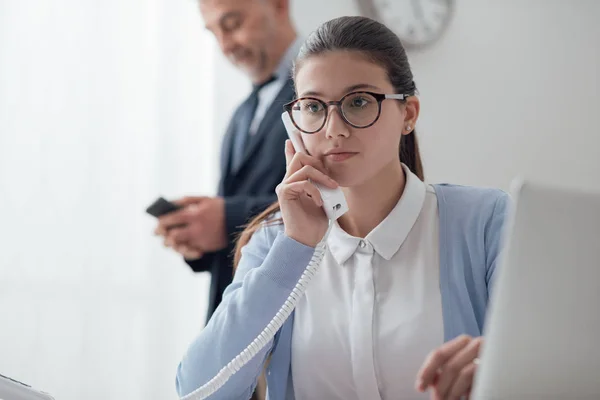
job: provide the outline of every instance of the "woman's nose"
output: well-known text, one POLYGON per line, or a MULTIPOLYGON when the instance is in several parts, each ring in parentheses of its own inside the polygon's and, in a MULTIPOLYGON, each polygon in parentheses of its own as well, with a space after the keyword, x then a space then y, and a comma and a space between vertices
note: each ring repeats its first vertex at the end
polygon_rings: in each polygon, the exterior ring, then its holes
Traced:
POLYGON ((326 137, 333 138, 333 137, 342 136, 346 137, 349 136, 349 126, 344 120, 342 116, 341 111, 338 106, 334 105, 329 105, 328 119, 326 122, 325 129, 326 137))

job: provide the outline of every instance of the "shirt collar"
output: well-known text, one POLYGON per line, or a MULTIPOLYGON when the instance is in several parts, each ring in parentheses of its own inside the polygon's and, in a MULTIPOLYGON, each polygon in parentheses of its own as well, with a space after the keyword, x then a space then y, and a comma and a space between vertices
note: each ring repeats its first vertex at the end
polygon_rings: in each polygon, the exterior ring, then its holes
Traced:
POLYGON ((286 81, 291 78, 291 72, 295 58, 297 56, 301 46, 303 43, 305 41, 298 36, 287 49, 279 63, 279 64, 274 74, 278 80, 282 80, 286 81))
MULTIPOLYGON (((426 193, 426 185, 402 163, 406 179, 404 190, 400 199, 388 216, 365 237, 364 241, 373 246, 373 250, 386 260, 390 260, 399 249, 417 220, 423 206, 426 193)), ((360 238, 349 235, 336 223, 332 230, 328 245, 329 249, 339 265, 343 265, 354 253, 361 242, 360 238)))

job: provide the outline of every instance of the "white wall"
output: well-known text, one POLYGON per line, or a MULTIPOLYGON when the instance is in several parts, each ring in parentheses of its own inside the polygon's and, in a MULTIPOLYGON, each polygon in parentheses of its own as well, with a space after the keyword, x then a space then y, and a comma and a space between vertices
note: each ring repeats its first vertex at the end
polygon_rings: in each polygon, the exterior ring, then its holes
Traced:
MULTIPOLYGON (((409 55, 422 103, 421 121, 418 125, 428 181, 447 182, 508 188, 510 180, 518 174, 543 181, 572 186, 592 186, 600 191, 600 130, 597 119, 600 114, 600 84, 597 77, 600 65, 600 2, 594 0, 457 0, 453 20, 444 37, 433 47, 409 55)), ((343 15, 356 15, 358 11, 354 0, 292 0, 293 17, 300 31, 306 34, 328 19, 343 15)), ((223 107, 214 120, 219 136, 223 132, 233 107, 245 96, 249 88, 248 82, 221 57, 217 57, 217 99, 223 107)))

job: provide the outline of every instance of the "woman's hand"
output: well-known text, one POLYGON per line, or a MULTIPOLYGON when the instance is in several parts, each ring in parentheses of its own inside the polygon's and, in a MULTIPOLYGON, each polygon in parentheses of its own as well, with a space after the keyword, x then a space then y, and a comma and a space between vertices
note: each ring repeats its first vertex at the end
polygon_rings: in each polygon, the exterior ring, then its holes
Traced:
POLYGON ((478 362, 478 356, 483 337, 474 338, 464 335, 451 340, 435 350, 428 356, 417 376, 416 390, 423 392, 432 388, 431 399, 436 400, 459 400, 463 396, 469 396, 478 362))
POLYGON ((301 152, 295 152, 291 141, 287 139, 285 150, 287 169, 284 179, 276 189, 285 228, 285 235, 307 246, 315 247, 324 236, 328 226, 328 219, 322 207, 322 199, 317 187, 309 180, 333 189, 338 187, 337 183, 326 175, 324 165, 318 159, 301 152))

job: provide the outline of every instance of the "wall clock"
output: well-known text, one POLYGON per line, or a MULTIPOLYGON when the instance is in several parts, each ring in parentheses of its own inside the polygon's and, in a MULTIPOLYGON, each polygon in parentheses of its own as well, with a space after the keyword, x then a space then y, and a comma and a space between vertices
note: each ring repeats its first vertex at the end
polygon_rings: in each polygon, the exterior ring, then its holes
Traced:
POLYGON ((396 33, 407 48, 422 48, 430 45, 439 39, 446 29, 452 17, 454 6, 454 0, 356 0, 360 11, 363 16, 375 19, 385 24, 396 33))

